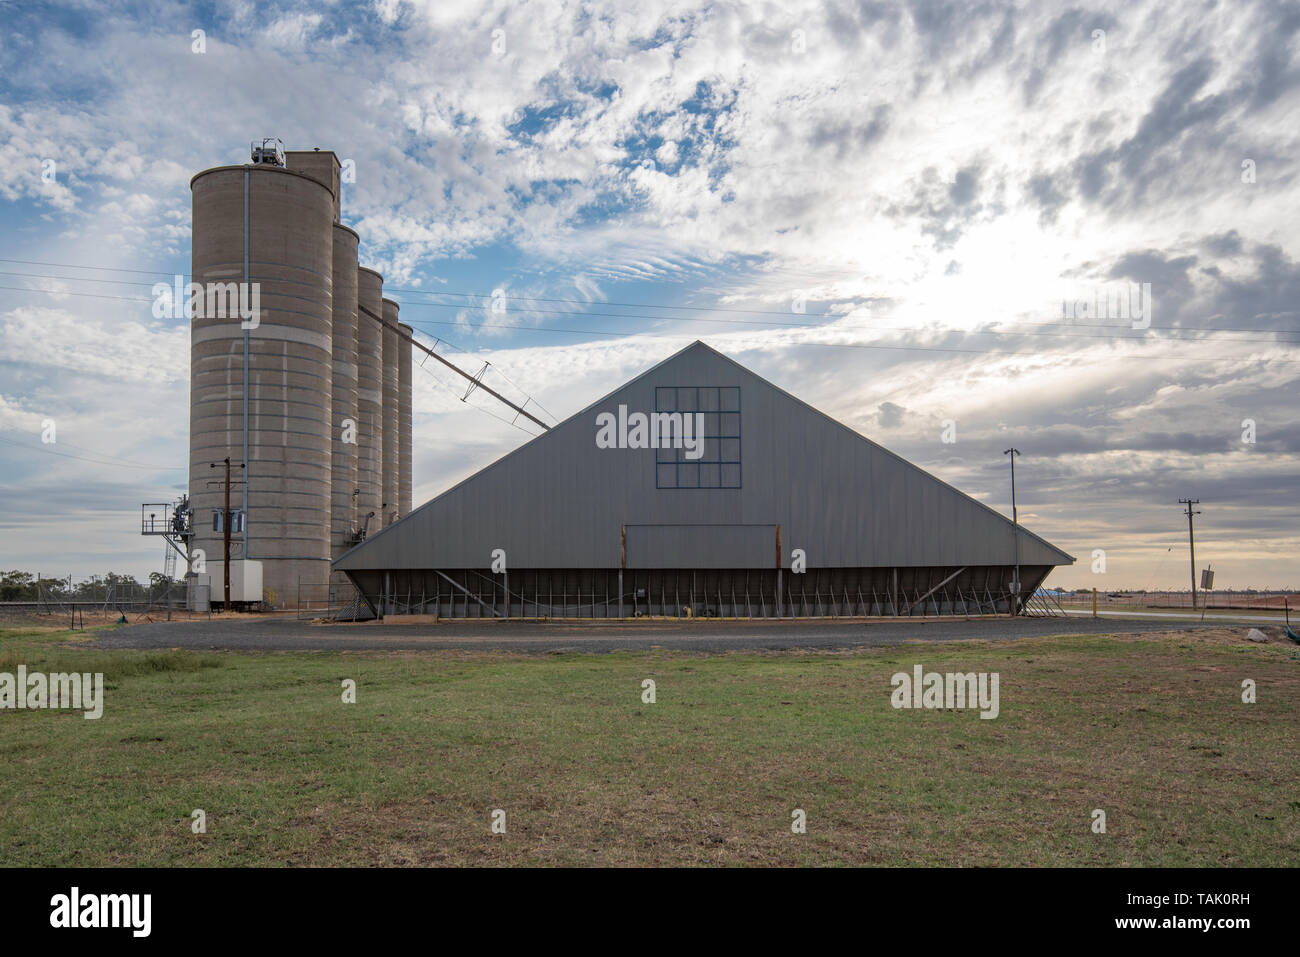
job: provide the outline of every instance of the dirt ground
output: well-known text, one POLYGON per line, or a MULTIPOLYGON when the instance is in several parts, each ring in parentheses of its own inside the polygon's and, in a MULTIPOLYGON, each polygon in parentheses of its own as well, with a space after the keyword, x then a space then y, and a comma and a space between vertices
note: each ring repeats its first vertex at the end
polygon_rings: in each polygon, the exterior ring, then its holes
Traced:
POLYGON ((77 609, 74 615, 68 612, 44 613, 31 608, 0 608, 0 627, 17 628, 25 627, 56 628, 89 628, 118 623, 124 614, 127 624, 168 622, 246 621, 256 618, 271 620, 294 617, 293 614, 271 613, 254 616, 244 613, 208 613, 190 612, 183 609, 171 609, 170 616, 166 608, 156 609, 146 612, 96 608, 77 609))

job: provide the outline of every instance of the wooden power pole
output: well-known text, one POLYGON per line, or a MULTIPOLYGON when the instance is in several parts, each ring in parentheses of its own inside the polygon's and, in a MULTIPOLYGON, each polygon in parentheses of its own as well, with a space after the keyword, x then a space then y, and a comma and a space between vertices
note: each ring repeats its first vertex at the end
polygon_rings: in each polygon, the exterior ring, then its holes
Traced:
POLYGON ((1014 461, 1021 454, 1018 449, 1013 447, 1004 451, 1004 455, 1009 455, 1011 464, 1011 488, 1013 515, 1013 527, 1015 550, 1015 569, 1012 587, 1012 615, 1017 614, 1021 603, 1020 598, 1020 542, 1018 524, 1018 514, 1016 506, 1014 461))
POLYGON ((1195 562, 1193 516, 1201 514, 1201 510, 1194 510, 1192 506, 1199 504, 1199 500, 1185 499, 1180 499, 1179 503, 1187 506, 1185 513, 1188 517, 1190 557, 1192 609, 1196 610, 1197 604, 1196 564, 1195 562))
MULTIPOLYGON (((223 542, 224 611, 228 612, 231 608, 231 588, 230 575, 232 522, 231 501, 231 461, 228 455, 224 460, 224 509, 222 514, 223 542)), ((217 468, 221 463, 210 463, 210 468, 217 468)), ((241 469, 246 466, 241 463, 241 469)))
POLYGON ((223 560, 224 596, 223 611, 228 613, 231 609, 230 580, 231 538, 231 502, 230 459, 228 455, 224 460, 225 475, 224 480, 224 489, 225 495, 223 519, 223 560))

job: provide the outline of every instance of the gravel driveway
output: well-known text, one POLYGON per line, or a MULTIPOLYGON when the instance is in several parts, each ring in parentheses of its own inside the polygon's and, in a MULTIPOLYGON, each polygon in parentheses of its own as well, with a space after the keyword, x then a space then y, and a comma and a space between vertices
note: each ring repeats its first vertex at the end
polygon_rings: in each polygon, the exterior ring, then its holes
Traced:
MULTIPOLYGON (((99 634, 93 644, 103 648, 224 650, 237 651, 435 650, 440 649, 492 650, 532 653, 571 651, 602 653, 620 650, 645 650, 657 647, 698 652, 743 650, 836 649, 897 645, 910 641, 998 640, 1067 634, 1114 634, 1162 630, 1162 625, 1150 621, 1106 619, 1012 619, 863 621, 647 622, 568 623, 482 621, 400 625, 380 623, 318 625, 285 617, 231 621, 205 621, 138 624, 99 634)), ((1179 622, 1179 630, 1199 626, 1179 622)))

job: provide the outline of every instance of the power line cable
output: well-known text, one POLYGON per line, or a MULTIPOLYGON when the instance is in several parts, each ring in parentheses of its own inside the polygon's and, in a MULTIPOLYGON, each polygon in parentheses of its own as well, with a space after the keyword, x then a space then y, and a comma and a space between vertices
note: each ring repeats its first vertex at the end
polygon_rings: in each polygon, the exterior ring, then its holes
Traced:
MULTIPOLYGON (((742 314, 784 316, 786 321, 774 325, 802 325, 813 329, 817 326, 788 318, 791 314, 785 310, 760 310, 710 305, 688 306, 672 304, 634 303, 554 297, 533 297, 512 295, 506 297, 509 301, 599 305, 623 308, 661 309, 738 313, 742 314)), ((1269 335, 1290 333, 1286 330, 1232 327, 1226 329, 1204 326, 1161 326, 1148 328, 1164 332, 1242 332, 1269 335)), ((0 258, 0 262, 124 272, 146 275, 175 277, 176 273, 118 268, 0 258)), ((490 293, 441 290, 385 286, 385 291, 420 295, 457 297, 490 301, 492 297, 490 293)), ((1071 322, 1026 322, 1018 324, 1037 326, 1064 326, 1068 328, 1132 329, 1124 324, 1071 322)), ((618 313, 612 314, 540 310, 531 310, 541 314, 605 316, 615 318, 632 318, 674 321, 674 317, 618 313)), ((8 275, 76 281, 80 280, 107 283, 132 284, 122 280, 95 280, 89 277, 65 277, 43 276, 21 273, 0 273, 8 275)), ((464 305, 422 303, 453 308, 472 308, 485 304, 477 302, 464 305)), ((813 313, 813 318, 842 318, 842 313, 813 313)), ((696 316, 694 321, 724 321, 696 316)), ((914 327, 876 327, 910 330, 914 327)), ((1015 335, 1024 333, 998 332, 992 334, 1015 335)), ((888 319, 892 314, 880 314, 888 319)), ((152 285, 148 283, 135 283, 139 285, 152 285)))
MULTIPOLYGON (((704 317, 679 317, 624 313, 582 312, 536 309, 526 309, 526 314, 544 316, 549 315, 584 318, 636 319, 666 322, 696 322, 774 326, 786 329, 796 328, 821 329, 825 325, 791 320, 784 322, 704 317)), ((967 335, 1019 337, 1024 336, 1042 336, 1059 338, 1151 340, 1147 335, 1089 334, 1075 334, 1063 332, 960 329, 939 327, 936 332, 956 332, 967 335)), ((1199 342, 1204 341, 1255 342, 1262 341, 1252 336, 1232 337, 1213 335, 1218 330, 1206 330, 1210 335, 1186 337, 1168 335, 1163 338, 1179 341, 1199 342)), ((468 306, 460 304, 408 301, 404 305, 455 309, 478 308, 487 303, 468 306)), ((907 326, 883 326, 872 322, 871 330, 906 332, 929 332, 925 327, 907 326)), ((1157 327, 1160 332, 1178 332, 1187 331, 1180 327, 1157 327)), ((836 320, 847 317, 820 313, 818 317, 836 320)), ((1058 325, 1054 323, 1023 323, 1032 326, 1058 325)), ((1261 332, 1265 335, 1283 335, 1287 332, 1261 332)), ((1102 327, 1131 329, 1131 326, 1111 326, 1102 327)), ((1282 340, 1287 344, 1300 344, 1300 341, 1282 340)))
POLYGON ((56 455, 88 462, 95 464, 155 471, 166 471, 187 470, 188 466, 155 466, 139 464, 129 464, 118 461, 109 461, 102 459, 94 459, 65 452, 43 446, 36 446, 22 443, 0 436, 0 441, 22 449, 56 455))
MULTIPOLYGON (((981 355, 993 357, 1014 356, 1045 358, 1046 353, 1015 350, 966 349, 904 345, 885 345, 877 343, 843 343, 804 341, 799 345, 833 348, 850 348, 916 352, 938 352, 981 355)), ((671 333, 662 335, 640 332, 612 332, 584 329, 566 329, 554 327, 504 323, 492 323, 491 327, 512 328, 542 333, 567 334, 613 338, 692 339, 691 333, 671 333)), ((1300 364, 1300 359, 1288 359, 1247 356, 1217 355, 1213 356, 1159 356, 1160 361, 1173 362, 1198 362, 1246 359, 1289 364, 1300 364)), ((427 320, 403 319, 411 326, 436 325, 447 325, 464 328, 464 324, 448 320, 427 320)), ((1110 359, 1152 361, 1152 357, 1143 355, 1111 355, 1110 359)), ((1147 342, 1168 342, 1174 340, 1150 339, 1138 339, 1147 342)))
MULTIPOLYGON (((150 302, 153 300, 143 300, 134 298, 98 295, 86 293, 65 292, 61 291, 57 292, 46 290, 21 289, 18 291, 26 291, 43 292, 60 295, 72 295, 76 296, 109 299, 121 301, 140 302, 150 302)), ((512 425, 530 435, 536 435, 527 430, 492 413, 477 404, 466 401, 466 404, 507 424, 512 425)), ((444 339, 439 339, 442 343, 464 353, 469 354, 469 352, 444 339)), ((0 286, 0 289, 12 289, 17 287, 0 286)), ((100 462, 96 464, 116 464, 108 462, 100 462)), ((540 403, 533 399, 532 401, 540 407, 540 403)), ((126 466, 129 467, 139 467, 144 468, 148 466, 126 466)), ((552 414, 547 411, 546 414, 554 418, 552 414)), ((527 396, 530 400, 533 397, 527 396)), ((67 454, 65 453, 54 453, 57 454, 67 454)), ((425 372, 431 372, 426 369, 425 372)), ((494 365, 492 368, 497 369, 494 365)), ((77 456, 69 456, 74 458, 77 456)), ((85 461, 93 461, 88 459, 85 461)), ((542 407, 544 412, 546 410, 542 407)))
MULTIPOLYGON (((1114 341, 1165 342, 1205 342, 1222 341, 1285 345, 1300 344, 1287 339, 1277 342, 1250 338, 1216 339, 1208 337, 1187 338, 1163 336, 1071 335, 1063 333, 958 330, 952 328, 931 330, 937 332, 956 332, 965 335, 1006 336, 1040 335, 1066 339, 1092 339, 1114 341)), ((916 346, 893 346, 857 343, 807 343, 814 345, 841 347, 872 348, 908 351, 933 351, 996 355, 1041 355, 1041 353, 1010 350, 950 349, 916 346)), ((69 296, 151 304, 154 300, 101 294, 0 285, 0 289, 58 296, 69 296)), ((729 324, 740 320, 698 318, 680 319, 673 317, 561 312, 545 310, 529 310, 535 314, 551 314, 582 318, 593 316, 661 321, 693 321, 729 324)), ((543 332, 624 337, 645 336, 657 338, 647 333, 615 333, 596 330, 577 330, 509 323, 491 323, 495 327, 543 332)), ((1220 356, 1161 357, 1168 361, 1212 361, 1228 358, 1251 358, 1220 356)), ((824 330, 826 326, 803 323, 777 324, 782 332, 799 329, 824 330)), ((926 332, 926 328, 873 326, 872 328, 885 331, 926 332)), ((464 328, 464 324, 452 321, 426 320, 410 320, 410 323, 449 325, 464 328)), ((408 302, 407 306, 465 308, 455 305, 423 302, 408 302)), ((1144 356, 1116 356, 1125 359, 1148 359, 1144 356)), ((468 354, 468 350, 461 349, 448 342, 450 346, 468 354)), ((1285 363, 1300 360, 1272 360, 1285 363)), ((675 335, 668 338, 682 338, 675 335)))

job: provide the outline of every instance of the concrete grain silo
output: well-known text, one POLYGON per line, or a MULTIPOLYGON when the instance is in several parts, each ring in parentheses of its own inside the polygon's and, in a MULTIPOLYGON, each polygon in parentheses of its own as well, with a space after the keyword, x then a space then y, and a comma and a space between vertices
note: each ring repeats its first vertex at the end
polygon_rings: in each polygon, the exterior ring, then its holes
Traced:
POLYGON ((398 446, 399 450, 398 469, 398 495, 399 517, 409 514, 412 509, 413 454, 412 445, 413 407, 412 380, 412 347, 410 337, 414 332, 409 325, 399 323, 399 329, 402 334, 399 338, 398 394, 398 446))
POLYGON ((330 189, 333 200, 333 223, 341 223, 341 167, 335 152, 316 149, 291 151, 285 153, 286 165, 289 169, 303 173, 317 180, 330 189))
MULTIPOLYGON (((330 552, 333 226, 337 194, 310 175, 270 163, 208 169, 191 179, 193 210, 192 279, 205 290, 192 318, 191 366, 190 495, 196 532, 190 547, 204 550, 209 568, 222 560, 223 533, 215 529, 224 507, 224 468, 209 467, 229 456, 232 463, 232 509, 244 508, 245 530, 233 537, 232 560, 252 559, 261 563, 262 583, 280 605, 295 602, 299 584, 328 581, 330 552), (221 307, 231 288, 233 284, 250 318, 221 307)), ((212 575, 212 601, 224 599, 221 575, 212 575)))
POLYGON ((358 322, 357 295, 358 291, 357 234, 349 228, 336 223, 333 228, 332 399, 331 443, 332 476, 331 553, 335 559, 355 543, 354 532, 359 526, 357 507, 359 437, 357 327, 358 322))
POLYGON ((383 330, 382 341, 383 391, 383 434, 381 487, 383 507, 383 528, 393 523, 395 514, 399 512, 399 393, 400 337, 397 330, 399 305, 386 297, 382 304, 383 330))
POLYGON ((361 266, 358 271, 358 489, 357 513, 359 526, 369 534, 384 526, 381 515, 383 462, 383 335, 379 322, 371 316, 382 316, 382 275, 371 269, 361 266))

